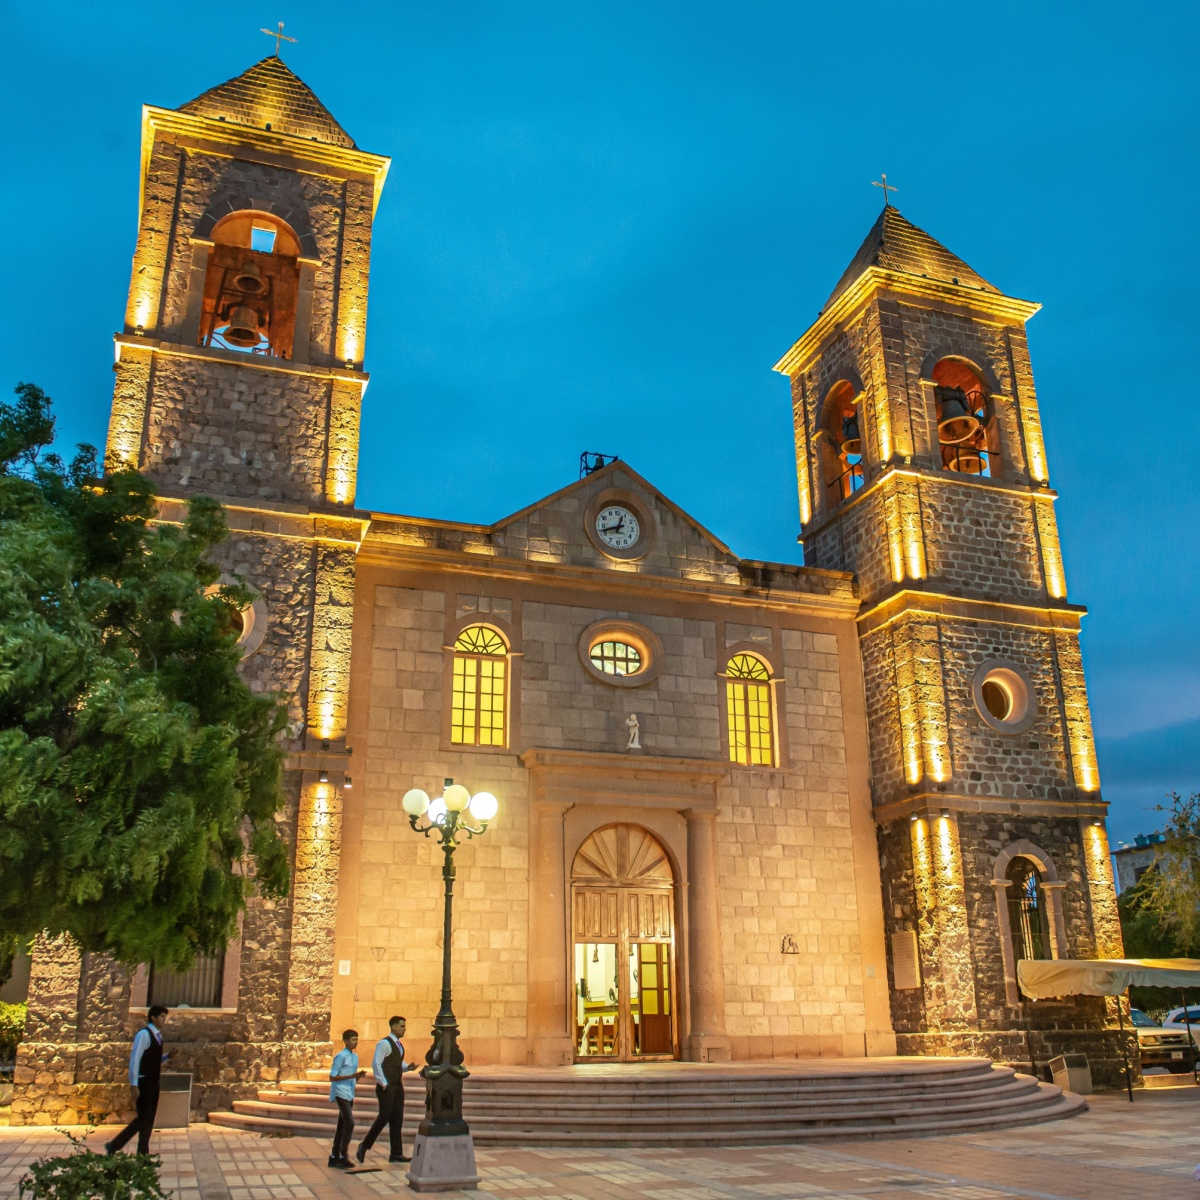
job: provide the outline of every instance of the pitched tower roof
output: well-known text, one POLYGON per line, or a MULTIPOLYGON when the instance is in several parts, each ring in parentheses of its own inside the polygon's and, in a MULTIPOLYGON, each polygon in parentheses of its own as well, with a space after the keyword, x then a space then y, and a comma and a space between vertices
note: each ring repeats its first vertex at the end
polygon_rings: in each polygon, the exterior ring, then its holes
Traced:
POLYGON ((967 264, 940 244, 937 240, 904 218, 895 206, 885 207, 824 305, 824 312, 867 268, 874 267, 961 285, 999 294, 999 290, 981 277, 967 264))
POLYGON ((355 142, 337 122, 308 86, 275 55, 270 55, 237 76, 212 88, 180 107, 179 111, 259 129, 269 125, 272 131, 347 148, 355 148, 355 142))

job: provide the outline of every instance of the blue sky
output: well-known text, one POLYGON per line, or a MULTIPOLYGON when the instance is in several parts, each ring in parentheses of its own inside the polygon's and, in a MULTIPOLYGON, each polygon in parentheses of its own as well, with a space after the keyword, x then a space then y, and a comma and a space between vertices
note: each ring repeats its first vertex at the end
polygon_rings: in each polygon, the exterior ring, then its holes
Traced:
POLYGON ((12 315, 0 331, 0 360, 9 381, 36 380, 55 397, 63 438, 103 444, 111 382, 111 334, 121 319, 135 232, 140 104, 177 106, 271 52, 258 28, 284 18, 299 42, 283 55, 363 147, 394 159, 375 231, 359 505, 453 519, 491 521, 573 480, 581 449, 618 453, 743 556, 796 562, 798 525, 787 382, 769 367, 811 321, 877 214, 880 194, 869 182, 887 170, 899 208, 1004 291, 1045 304, 1029 330, 1072 599, 1091 606, 1083 640, 1114 842, 1155 826, 1153 806, 1168 790, 1200 790, 1199 491, 1188 479, 1200 457, 1200 407, 1191 396, 1192 282, 1197 276, 1196 5, 1156 3, 1135 22, 1125 4, 667 4, 321 4, 295 0, 283 12, 181 4, 5 5, 8 163, 21 163, 23 186, 3 190, 12 315))

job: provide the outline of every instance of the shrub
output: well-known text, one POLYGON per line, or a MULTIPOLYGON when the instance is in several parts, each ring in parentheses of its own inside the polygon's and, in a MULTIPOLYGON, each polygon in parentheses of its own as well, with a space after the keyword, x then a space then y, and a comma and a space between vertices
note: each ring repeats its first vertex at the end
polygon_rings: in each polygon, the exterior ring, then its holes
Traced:
POLYGON ((34 1200, 117 1200, 169 1200, 169 1193, 163 1191, 159 1181, 160 1158, 156 1155, 145 1156, 122 1154, 108 1156, 87 1150, 82 1137, 68 1133, 67 1137, 73 1148, 71 1154, 46 1157, 35 1161, 19 1182, 19 1198, 34 1200))
POLYGON ((24 1002, 12 1004, 0 1002, 0 1062, 10 1062, 15 1059, 17 1046, 23 1037, 27 1013, 27 1006, 24 1002))

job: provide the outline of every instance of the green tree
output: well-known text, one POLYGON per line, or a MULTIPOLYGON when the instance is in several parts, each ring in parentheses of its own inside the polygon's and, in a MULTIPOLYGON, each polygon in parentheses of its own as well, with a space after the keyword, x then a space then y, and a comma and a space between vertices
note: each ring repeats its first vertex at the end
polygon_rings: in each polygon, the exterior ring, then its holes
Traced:
POLYGON ((1137 907, 1156 923, 1180 956, 1200 955, 1200 793, 1185 799, 1173 792, 1167 805, 1159 805, 1159 811, 1166 813, 1166 821, 1161 831, 1163 840, 1156 844, 1155 864, 1142 877, 1137 886, 1137 907))
POLYGON ((158 523, 150 482, 133 470, 98 471, 94 450, 83 446, 69 466, 45 450, 54 430, 49 401, 37 387, 22 383, 16 404, 0 404, 0 935, 10 941, 42 932, 71 935, 83 950, 106 952, 127 963, 150 960, 177 968, 226 944, 252 886, 278 898, 288 889, 287 851, 277 829, 285 710, 278 698, 253 694, 237 674, 236 615, 253 597, 242 587, 221 586, 208 554, 227 534, 222 507, 208 497, 192 500, 182 526, 158 523))

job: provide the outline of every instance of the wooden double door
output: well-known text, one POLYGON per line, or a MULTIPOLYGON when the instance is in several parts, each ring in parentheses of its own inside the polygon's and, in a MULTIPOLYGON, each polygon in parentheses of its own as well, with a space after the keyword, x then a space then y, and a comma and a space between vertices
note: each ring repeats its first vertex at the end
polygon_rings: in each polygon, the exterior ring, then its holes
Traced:
POLYGON ((577 1061, 633 1061, 677 1057, 674 934, 674 881, 669 861, 657 840, 637 826, 615 825, 594 832, 577 852, 572 872, 572 931, 571 963, 574 997, 575 1052, 577 1061))

